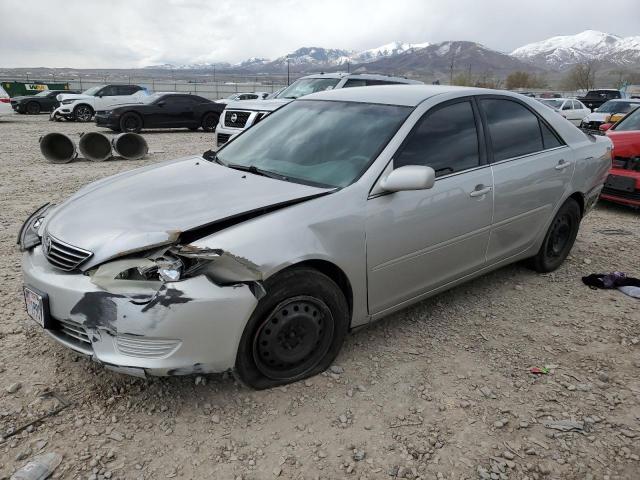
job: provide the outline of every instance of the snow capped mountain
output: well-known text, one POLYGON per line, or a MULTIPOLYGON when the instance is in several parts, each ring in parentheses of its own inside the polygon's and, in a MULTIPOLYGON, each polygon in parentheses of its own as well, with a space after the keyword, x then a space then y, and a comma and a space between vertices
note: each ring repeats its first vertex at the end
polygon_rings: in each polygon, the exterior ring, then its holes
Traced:
POLYGON ((535 64, 555 68, 565 68, 574 64, 590 60, 597 60, 614 64, 626 64, 635 63, 640 60, 640 37, 622 37, 593 30, 587 30, 576 35, 558 36, 541 41, 525 45, 513 51, 511 55, 524 61, 535 64))
POLYGON ((426 42, 417 44, 413 44, 396 41, 374 48, 365 50, 356 54, 351 57, 351 61, 359 63, 364 63, 386 57, 397 55, 429 46, 430 42, 426 42))
POLYGON ((227 62, 222 62, 218 63, 202 63, 180 64, 180 65, 165 63, 166 64, 153 65, 144 67, 145 69, 160 70, 212 70, 216 68, 225 69, 231 67, 231 64, 227 62))

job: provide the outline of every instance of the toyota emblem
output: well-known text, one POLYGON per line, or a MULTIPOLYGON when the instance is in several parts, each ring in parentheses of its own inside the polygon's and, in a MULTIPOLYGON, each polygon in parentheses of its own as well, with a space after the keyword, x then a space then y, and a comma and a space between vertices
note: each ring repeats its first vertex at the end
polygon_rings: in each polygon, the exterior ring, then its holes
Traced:
POLYGON ((232 123, 236 123, 238 118, 237 114, 235 113, 233 113, 230 118, 232 123))

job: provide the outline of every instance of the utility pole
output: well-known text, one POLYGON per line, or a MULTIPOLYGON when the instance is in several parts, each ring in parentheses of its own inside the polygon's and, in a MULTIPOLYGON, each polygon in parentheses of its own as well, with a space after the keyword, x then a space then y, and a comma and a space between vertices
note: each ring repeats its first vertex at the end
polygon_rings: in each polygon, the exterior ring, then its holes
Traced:
POLYGON ((455 65, 455 51, 451 48, 452 46, 450 42, 451 58, 450 64, 449 66, 450 80, 449 85, 453 85, 453 73, 455 65))
POLYGON ((290 85, 290 60, 289 56, 286 57, 287 63, 287 85, 290 85))

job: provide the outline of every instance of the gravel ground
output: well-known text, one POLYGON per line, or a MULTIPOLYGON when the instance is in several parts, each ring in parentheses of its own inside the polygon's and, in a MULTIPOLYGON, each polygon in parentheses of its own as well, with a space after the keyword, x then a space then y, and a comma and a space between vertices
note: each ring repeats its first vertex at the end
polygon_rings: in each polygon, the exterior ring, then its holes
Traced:
POLYGON ((543 276, 517 265, 507 267, 407 309, 348 337, 334 368, 316 377, 284 388, 258 392, 239 386, 228 374, 197 377, 138 379, 113 373, 50 341, 26 316, 21 295, 20 256, 14 238, 24 218, 42 203, 60 201, 86 183, 121 171, 211 148, 212 134, 184 131, 144 133, 152 150, 163 151, 140 161, 76 162, 64 165, 46 164, 38 150, 38 137, 53 130, 73 134, 96 129, 93 124, 49 123, 45 117, 17 116, 0 120, 1 209, 0 250, 2 288, 0 334, 0 434, 5 434, 55 408, 59 401, 41 394, 52 390, 73 401, 73 405, 0 443, 0 479, 6 478, 40 452, 57 452, 65 456, 52 477, 75 479, 127 478, 306 479, 322 478, 525 479, 637 479, 640 466, 640 355, 639 302, 616 291, 589 290, 579 280, 588 273, 621 270, 640 277, 640 214, 634 210, 602 204, 585 219, 570 258, 558 271, 543 276), (531 366, 549 366, 550 374, 537 376, 528 372, 531 366))

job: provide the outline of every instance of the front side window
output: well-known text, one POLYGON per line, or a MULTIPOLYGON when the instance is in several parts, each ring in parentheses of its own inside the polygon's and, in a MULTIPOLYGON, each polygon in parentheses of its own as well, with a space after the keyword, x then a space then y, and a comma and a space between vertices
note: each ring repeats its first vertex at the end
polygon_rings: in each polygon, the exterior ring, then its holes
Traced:
POLYGON ((236 138, 219 151, 217 156, 220 162, 229 166, 253 167, 277 175, 284 180, 328 187, 343 187, 350 184, 362 175, 400 127, 412 110, 410 107, 349 102, 305 100, 293 102, 271 114, 236 138))
POLYGON ((277 98, 295 99, 309 94, 333 89, 341 79, 333 78, 304 78, 296 81, 277 95, 277 98))
POLYGON ((343 88, 356 87, 362 87, 367 85, 366 81, 362 79, 348 79, 343 86, 343 88))
POLYGON ((118 87, 112 86, 107 86, 102 89, 99 93, 99 95, 104 96, 113 96, 118 95, 117 88, 118 87))
POLYGON ((478 166, 480 162, 478 136, 473 109, 470 101, 465 101, 438 108, 434 111, 427 112, 414 129, 399 154, 394 160, 394 168, 409 165, 424 165, 432 167, 438 176, 449 174, 478 166))
POLYGON ((505 99, 481 99, 480 104, 485 114, 493 151, 493 160, 498 161, 534 153, 544 149, 539 121, 536 115, 519 103, 505 99))

